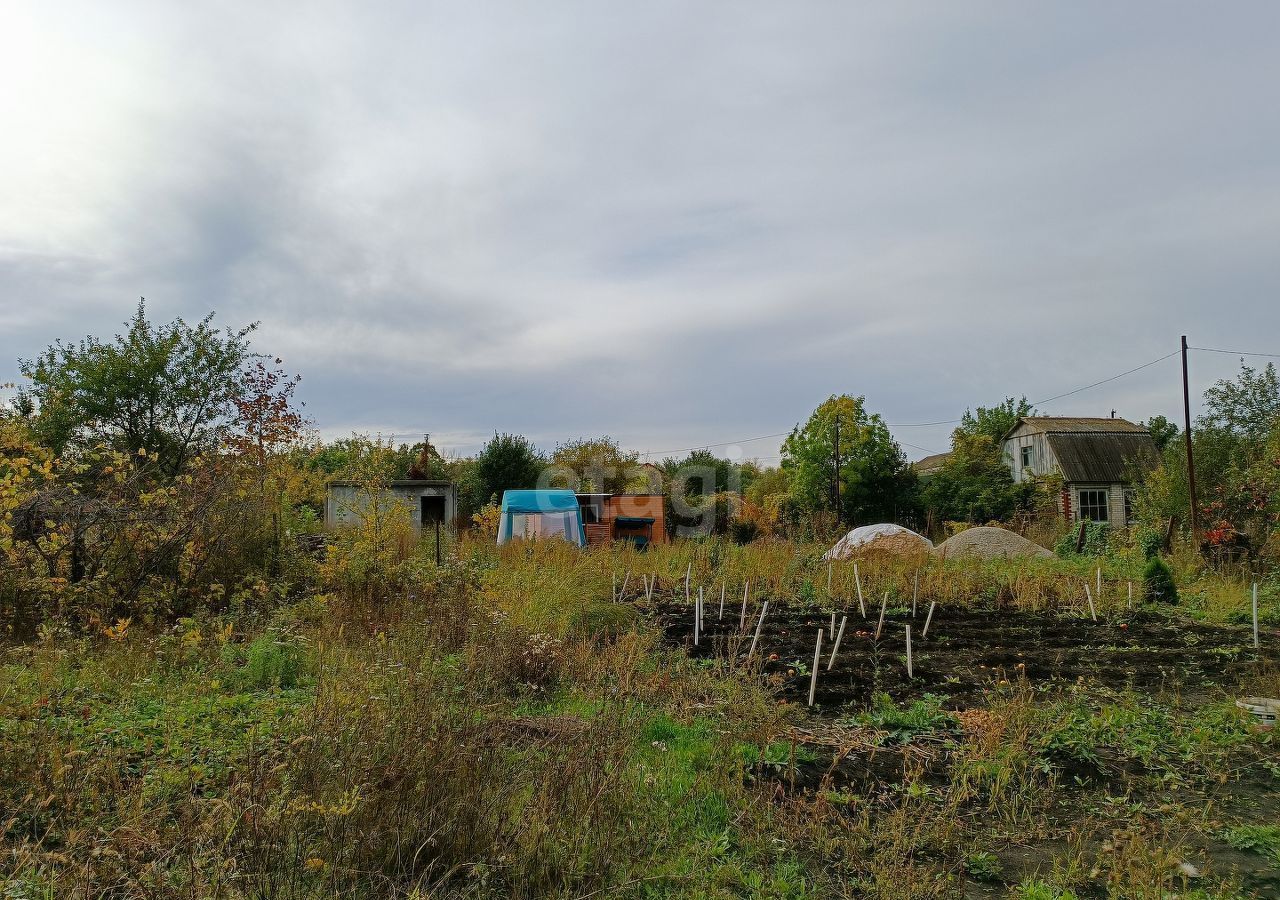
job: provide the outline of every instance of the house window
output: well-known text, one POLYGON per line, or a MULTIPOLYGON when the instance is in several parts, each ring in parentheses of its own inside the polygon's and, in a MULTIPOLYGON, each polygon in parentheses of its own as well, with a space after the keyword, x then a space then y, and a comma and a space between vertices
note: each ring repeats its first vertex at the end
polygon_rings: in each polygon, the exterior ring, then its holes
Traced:
POLYGON ((1096 522, 1107 522, 1109 518, 1109 492, 1105 489, 1087 489, 1079 491, 1079 518, 1096 522))
POLYGON ((1123 493, 1124 503, 1124 512, 1126 525, 1134 523, 1134 514, 1133 510, 1134 500, 1134 491, 1130 489, 1126 489, 1123 493))
POLYGON ((1029 445, 1020 448, 1021 458, 1021 466, 1023 470, 1031 470, 1033 461, 1033 447, 1029 445))

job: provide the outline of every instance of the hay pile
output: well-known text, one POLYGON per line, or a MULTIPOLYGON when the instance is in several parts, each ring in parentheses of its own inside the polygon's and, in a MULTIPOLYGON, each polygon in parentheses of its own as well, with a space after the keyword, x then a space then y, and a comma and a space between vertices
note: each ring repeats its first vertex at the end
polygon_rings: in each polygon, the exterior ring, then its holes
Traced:
POLYGON ((1024 558, 1046 558, 1054 556, 1051 551, 1006 529, 990 526, 979 526, 962 531, 943 542, 933 549, 934 555, 948 559, 963 558, 995 559, 1024 558))
POLYGON ((853 529, 836 543, 822 558, 829 560, 842 560, 876 554, 882 554, 899 557, 925 555, 933 548, 933 544, 926 538, 910 530, 897 525, 887 523, 863 526, 853 529))

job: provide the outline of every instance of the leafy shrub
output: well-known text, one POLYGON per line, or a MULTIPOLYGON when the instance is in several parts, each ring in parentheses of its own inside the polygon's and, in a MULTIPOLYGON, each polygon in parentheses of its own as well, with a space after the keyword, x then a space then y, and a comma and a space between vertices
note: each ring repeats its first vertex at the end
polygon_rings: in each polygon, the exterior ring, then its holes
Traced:
POLYGON ((1149 528, 1137 529, 1134 536, 1134 545, 1142 554, 1144 559, 1148 560, 1157 557, 1164 545, 1164 536, 1157 530, 1149 528))
POLYGON ((1099 522, 1089 522, 1084 525, 1085 529, 1085 540, 1079 554, 1075 551, 1079 533, 1079 524, 1072 528, 1057 541, 1054 548, 1056 555, 1065 558, 1079 555, 1084 556, 1101 556, 1106 555, 1109 549, 1110 528, 1107 523, 1099 522))
POLYGON ((1146 595, 1151 600, 1173 604, 1179 603, 1177 588, 1173 573, 1168 564, 1158 557, 1153 557, 1147 563, 1143 571, 1143 578, 1146 595))
POLYGON ((954 718, 942 709, 943 698, 932 694, 927 694, 905 707, 898 707, 888 694, 881 692, 874 696, 871 709, 857 718, 860 723, 888 731, 887 743, 905 743, 917 735, 952 728, 956 724, 954 718))
POLYGON ((302 655, 301 648, 289 639, 276 633, 268 632, 255 640, 248 646, 245 665, 241 673, 242 682, 247 689, 264 689, 272 687, 290 688, 295 686, 301 667, 302 655))

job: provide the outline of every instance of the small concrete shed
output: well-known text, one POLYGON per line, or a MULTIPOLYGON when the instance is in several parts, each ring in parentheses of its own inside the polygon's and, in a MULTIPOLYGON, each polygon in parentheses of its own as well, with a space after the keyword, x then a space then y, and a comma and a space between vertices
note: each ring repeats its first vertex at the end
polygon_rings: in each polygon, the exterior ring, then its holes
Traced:
MULTIPOLYGON (((437 521, 444 525, 453 525, 457 516, 457 488, 451 481, 404 479, 389 482, 385 490, 386 496, 404 504, 409 511, 414 528, 433 527, 437 521)), ((361 510, 369 504, 370 497, 357 482, 336 480, 326 484, 325 517, 326 528, 357 523, 363 518, 361 510)))

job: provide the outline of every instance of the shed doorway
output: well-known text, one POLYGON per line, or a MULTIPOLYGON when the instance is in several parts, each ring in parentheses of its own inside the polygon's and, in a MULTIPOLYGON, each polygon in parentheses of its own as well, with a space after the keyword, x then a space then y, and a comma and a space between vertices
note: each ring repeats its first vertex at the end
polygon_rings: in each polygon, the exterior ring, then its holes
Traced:
POLYGON ((423 526, 431 525, 437 522, 444 523, 445 519, 445 496, 420 496, 420 521, 423 526))

